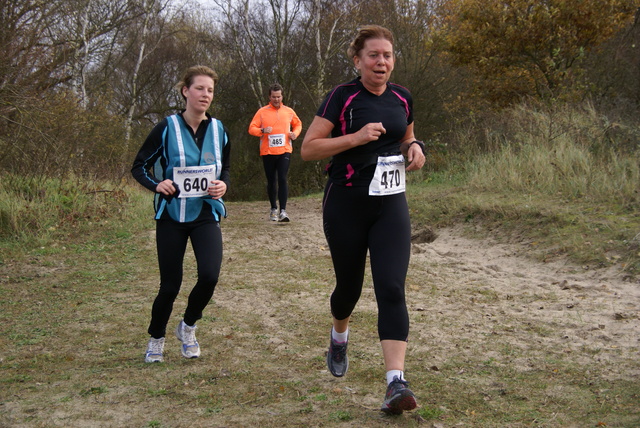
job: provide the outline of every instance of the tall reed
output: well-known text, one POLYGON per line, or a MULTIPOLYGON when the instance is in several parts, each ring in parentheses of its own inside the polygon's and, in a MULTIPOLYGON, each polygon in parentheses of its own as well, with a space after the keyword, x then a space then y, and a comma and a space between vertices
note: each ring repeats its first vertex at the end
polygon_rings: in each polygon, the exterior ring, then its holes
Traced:
POLYGON ((500 123, 492 123, 496 127, 487 126, 485 130, 491 151, 475 156, 467 165, 470 187, 480 190, 496 190, 502 192, 536 193, 553 195, 570 199, 582 199, 591 203, 620 204, 629 208, 640 208, 640 152, 634 149, 637 138, 637 129, 617 123, 612 123, 605 117, 597 114, 591 106, 577 109, 566 106, 546 111, 521 104, 504 114, 500 123))

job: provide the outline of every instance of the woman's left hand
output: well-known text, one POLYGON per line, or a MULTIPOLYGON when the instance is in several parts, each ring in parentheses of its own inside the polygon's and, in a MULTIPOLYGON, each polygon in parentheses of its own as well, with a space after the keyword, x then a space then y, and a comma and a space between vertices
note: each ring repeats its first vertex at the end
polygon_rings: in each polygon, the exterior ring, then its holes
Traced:
POLYGON ((422 168, 425 162, 425 157, 419 144, 410 145, 407 151, 407 158, 410 164, 406 168, 407 171, 417 170, 422 168))
POLYGON ((208 188, 208 194, 214 199, 218 199, 222 197, 226 192, 227 188, 227 186, 225 182, 220 180, 212 180, 208 188))

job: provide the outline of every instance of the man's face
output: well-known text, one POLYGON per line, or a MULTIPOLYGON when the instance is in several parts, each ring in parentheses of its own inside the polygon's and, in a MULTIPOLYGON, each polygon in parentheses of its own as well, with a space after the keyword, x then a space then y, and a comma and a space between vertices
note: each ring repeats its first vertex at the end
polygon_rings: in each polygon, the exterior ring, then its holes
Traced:
POLYGON ((271 105, 276 108, 279 108, 282 102, 283 97, 282 96, 282 91, 272 91, 269 97, 271 105))

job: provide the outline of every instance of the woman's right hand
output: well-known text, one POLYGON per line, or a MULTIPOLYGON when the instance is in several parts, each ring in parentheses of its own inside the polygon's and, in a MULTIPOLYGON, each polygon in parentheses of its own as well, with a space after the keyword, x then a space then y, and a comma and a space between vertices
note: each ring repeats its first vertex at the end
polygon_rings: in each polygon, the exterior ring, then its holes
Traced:
POLYGON ((383 126, 381 122, 376 123, 369 123, 361 128, 355 135, 356 145, 362 145, 366 144, 371 141, 377 141, 382 134, 386 133, 386 130, 383 126))
POLYGON ((381 135, 387 131, 380 122, 367 124, 358 131, 354 133, 331 138, 331 132, 334 126, 332 122, 322 117, 316 116, 306 133, 301 148, 301 155, 303 160, 308 161, 324 159, 335 155, 356 146, 360 146, 372 141, 378 140, 381 135))
POLYGON ((164 195, 169 196, 175 193, 176 190, 173 184, 173 180, 167 179, 159 183, 156 187, 156 193, 159 193, 164 195))

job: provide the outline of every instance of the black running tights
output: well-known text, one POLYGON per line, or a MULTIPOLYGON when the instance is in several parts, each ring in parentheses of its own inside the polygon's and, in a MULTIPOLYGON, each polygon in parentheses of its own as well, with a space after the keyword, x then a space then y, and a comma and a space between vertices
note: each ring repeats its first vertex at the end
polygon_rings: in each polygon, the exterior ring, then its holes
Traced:
POLYGON ((409 333, 409 321, 405 298, 405 282, 410 256, 410 222, 408 208, 404 193, 387 196, 368 196, 368 187, 348 187, 327 183, 323 205, 323 223, 325 235, 330 249, 336 277, 336 285, 330 300, 332 315, 339 320, 345 319, 350 316, 360 297, 363 285, 367 252, 369 252, 373 284, 378 307, 378 332, 380 340, 395 340, 406 341, 409 333))
POLYGON ((285 153, 280 155, 266 155, 262 156, 265 174, 267 179, 267 191, 272 210, 277 208, 276 201, 279 202, 281 211, 286 209, 288 194, 288 185, 287 178, 290 162, 291 153, 285 153))
POLYGON ((186 309, 184 315, 184 321, 189 325, 194 325, 202 316, 202 312, 212 298, 219 277, 222 259, 222 236, 219 223, 213 219, 200 219, 192 222, 181 223, 170 220, 158 220, 156 227, 156 238, 158 258, 160 273, 160 288, 152 307, 152 314, 148 332, 154 338, 164 337, 166 333, 166 327, 172 311, 174 302, 180 290, 183 277, 183 264, 187 243, 190 238, 197 265, 197 281, 189 295, 186 309))

